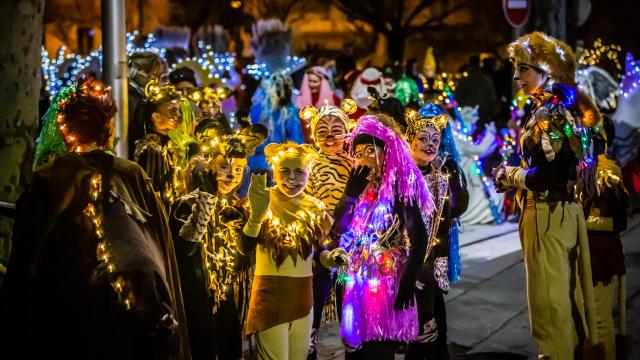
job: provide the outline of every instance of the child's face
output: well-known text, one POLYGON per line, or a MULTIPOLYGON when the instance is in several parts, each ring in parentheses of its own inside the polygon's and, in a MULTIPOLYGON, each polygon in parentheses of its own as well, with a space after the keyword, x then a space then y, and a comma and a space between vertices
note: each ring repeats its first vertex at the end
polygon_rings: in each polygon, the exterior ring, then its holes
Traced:
POLYGON ((412 156, 418 166, 426 166, 436 157, 441 141, 441 136, 440 131, 432 127, 428 127, 420 131, 414 138, 411 143, 412 156))
POLYGON ((247 166, 247 162, 246 158, 239 158, 227 157, 219 154, 214 161, 214 169, 216 172, 218 184, 218 192, 223 195, 229 194, 235 190, 242 180, 245 167, 247 166))
POLYGON ((315 130, 314 137, 316 143, 322 152, 329 154, 334 154, 343 150, 344 146, 344 139, 346 136, 347 131, 343 121, 336 117, 328 114, 319 120, 315 130))
POLYGON ((288 159, 284 158, 275 169, 274 178, 277 188, 285 195, 289 197, 293 197, 297 196, 303 192, 307 184, 308 178, 308 168, 298 159, 288 159))
POLYGON ((354 149, 356 166, 368 166, 371 170, 370 179, 373 180, 379 179, 383 174, 385 162, 385 152, 383 147, 372 144, 358 144, 354 149))

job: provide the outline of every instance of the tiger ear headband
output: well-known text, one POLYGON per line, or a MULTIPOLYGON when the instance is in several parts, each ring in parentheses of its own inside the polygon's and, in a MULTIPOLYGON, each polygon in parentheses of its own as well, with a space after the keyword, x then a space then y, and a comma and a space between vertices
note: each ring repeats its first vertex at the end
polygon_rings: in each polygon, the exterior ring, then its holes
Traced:
POLYGON ((299 113, 300 118, 309 124, 312 134, 314 132, 318 122, 321 118, 327 115, 332 115, 338 117, 345 123, 345 127, 349 130, 356 126, 350 122, 348 116, 354 113, 357 109, 357 105, 355 101, 351 99, 346 99, 341 102, 340 107, 337 107, 329 105, 324 106, 319 109, 311 105, 302 108, 299 113), (340 110, 345 114, 340 114, 340 110))

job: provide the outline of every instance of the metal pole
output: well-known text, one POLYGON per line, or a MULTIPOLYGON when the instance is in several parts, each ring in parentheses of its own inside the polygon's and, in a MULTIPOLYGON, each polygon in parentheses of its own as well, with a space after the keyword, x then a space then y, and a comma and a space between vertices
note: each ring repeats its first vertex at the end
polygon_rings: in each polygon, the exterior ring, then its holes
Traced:
POLYGON ((146 34, 146 32, 144 30, 144 0, 138 0, 138 5, 139 25, 139 30, 141 34, 146 34))
POLYGON ((128 110, 127 71, 126 35, 125 18, 125 0, 102 0, 102 8, 103 60, 102 58, 103 81, 112 88, 112 93, 118 108, 116 115, 116 144, 114 149, 117 155, 124 158, 128 157, 128 121, 129 117, 128 110))

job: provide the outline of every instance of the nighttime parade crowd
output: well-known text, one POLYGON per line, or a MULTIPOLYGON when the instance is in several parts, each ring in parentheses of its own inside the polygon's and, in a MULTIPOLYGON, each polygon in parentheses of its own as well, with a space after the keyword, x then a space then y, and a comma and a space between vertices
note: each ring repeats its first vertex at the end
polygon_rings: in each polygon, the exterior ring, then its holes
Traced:
POLYGON ((94 77, 80 73, 72 84, 57 88, 41 123, 30 186, 17 204, 12 251, 0 293, 0 347, 6 359, 318 359, 317 341, 325 321, 339 323, 346 359, 393 359, 399 352, 407 359, 449 359, 445 296, 463 276, 459 239, 463 225, 517 222, 524 261, 531 332, 542 359, 616 359, 616 338, 625 342, 625 266, 620 232, 624 230, 640 184, 637 167, 638 131, 616 136, 620 123, 633 121, 617 116, 616 105, 630 116, 640 116, 623 101, 636 96, 637 64, 629 57, 617 104, 586 71, 570 46, 541 32, 524 35, 507 46, 517 92, 512 98, 510 73, 500 87, 488 73, 491 65, 474 55, 458 74, 438 73, 433 50, 427 52, 421 72, 414 62, 357 70, 351 48, 334 61, 302 59, 286 54, 288 30, 278 21, 262 21, 254 27, 252 43, 257 63, 242 70, 226 69, 223 76, 205 76, 208 64, 218 63, 211 53, 182 62, 168 61, 161 51, 135 51, 128 57, 128 154, 114 155, 116 106, 111 89, 94 77), (496 128, 503 87, 509 89, 504 125, 496 128), (613 306, 620 292, 619 329, 614 325, 613 306))

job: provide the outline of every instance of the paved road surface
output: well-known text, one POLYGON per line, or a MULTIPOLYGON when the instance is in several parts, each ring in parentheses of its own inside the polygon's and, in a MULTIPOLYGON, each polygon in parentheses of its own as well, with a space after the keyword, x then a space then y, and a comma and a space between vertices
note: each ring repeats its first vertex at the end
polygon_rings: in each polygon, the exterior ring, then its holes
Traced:
MULTIPOLYGON (((450 348, 454 358, 465 359, 536 359, 537 350, 530 333, 526 303, 525 276, 518 235, 514 224, 504 224, 500 226, 469 226, 461 236, 461 247, 463 262, 462 281, 454 285, 446 298, 450 348)), ((640 359, 640 219, 636 218, 630 222, 630 229, 623 234, 628 276, 628 301, 627 324, 628 334, 635 334, 632 359, 640 359)), ((339 337, 339 329, 337 324, 327 324, 321 331, 319 343, 320 359, 344 359, 344 354, 339 337)), ((402 355, 397 355, 396 359, 402 359, 402 355)))

